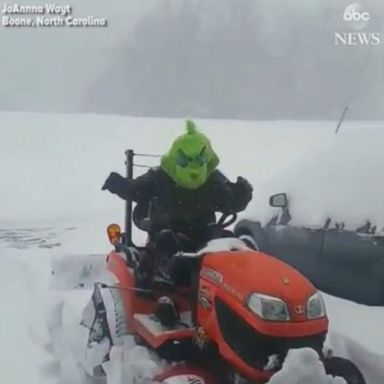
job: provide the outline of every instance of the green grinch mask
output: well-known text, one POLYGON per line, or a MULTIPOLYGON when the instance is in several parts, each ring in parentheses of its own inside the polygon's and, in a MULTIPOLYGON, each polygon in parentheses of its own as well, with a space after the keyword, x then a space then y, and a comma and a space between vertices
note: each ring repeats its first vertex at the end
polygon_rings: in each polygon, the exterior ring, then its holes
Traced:
POLYGON ((173 143, 169 152, 162 157, 161 162, 161 167, 179 186, 190 189, 197 189, 205 183, 210 175, 215 169, 219 163, 219 158, 213 150, 210 141, 205 135, 198 131, 195 125, 192 121, 186 121, 187 133, 177 138, 173 143))

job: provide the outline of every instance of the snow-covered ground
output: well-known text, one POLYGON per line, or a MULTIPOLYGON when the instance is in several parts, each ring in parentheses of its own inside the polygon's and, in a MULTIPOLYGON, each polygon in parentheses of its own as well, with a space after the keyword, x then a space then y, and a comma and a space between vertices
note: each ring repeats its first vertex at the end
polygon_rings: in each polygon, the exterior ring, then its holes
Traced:
MULTIPOLYGON (((0 175, 1 179, 0 220, 0 383, 61 383, 82 384, 88 382, 76 362, 81 351, 78 346, 86 335, 78 325, 81 311, 90 294, 87 289, 63 290, 76 287, 76 276, 82 275, 87 281, 94 279, 103 254, 109 248, 104 228, 111 222, 123 222, 123 203, 117 198, 99 189, 111 169, 124 173, 123 154, 125 149, 132 148, 144 153, 163 153, 176 135, 183 132, 183 122, 179 120, 157 119, 136 119, 112 116, 83 115, 52 115, 0 113, 0 175), (85 257, 95 269, 78 269, 85 257), (61 345, 59 356, 52 353, 54 345, 61 345), (56 272, 52 276, 52 264, 56 272)), ((202 130, 208 134, 221 158, 220 168, 233 180, 238 174, 247 177, 255 187, 254 201, 243 216, 265 220, 274 212, 267 205, 267 197, 274 192, 287 191, 291 198, 291 209, 296 223, 319 225, 330 215, 353 228, 370 218, 380 231, 384 226, 384 174, 384 129, 382 123, 345 123, 339 135, 334 135, 335 125, 330 122, 246 122, 205 120, 198 122, 202 130)), ((384 361, 384 308, 369 308, 325 295, 330 321, 329 343, 337 354, 351 357, 361 368, 370 384, 382 384, 384 361)), ((309 364, 310 369, 304 369, 305 383, 322 384, 334 382, 325 376, 309 351, 291 355, 284 370, 285 376, 274 376, 272 384, 299 384, 296 374, 309 364)), ((136 369, 154 371, 156 364, 153 359, 144 359, 146 352, 139 348, 115 351, 127 364, 147 360, 143 367, 136 364, 136 369)), ((118 378, 110 376, 108 384, 118 383, 118 378)), ((137 231, 135 235, 139 242, 143 234, 137 231)))

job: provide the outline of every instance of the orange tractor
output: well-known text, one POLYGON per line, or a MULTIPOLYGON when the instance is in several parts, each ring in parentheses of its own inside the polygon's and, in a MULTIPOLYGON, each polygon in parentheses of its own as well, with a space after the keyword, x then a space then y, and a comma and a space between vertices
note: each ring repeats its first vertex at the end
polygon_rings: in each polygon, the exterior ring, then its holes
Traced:
MULTIPOLYGON (((134 247, 131 240, 130 225, 126 234, 121 234, 118 226, 112 224, 107 231, 115 249, 107 255, 107 269, 114 282, 110 284, 96 283, 92 299, 86 309, 82 322, 90 329, 88 351, 105 342, 111 348, 121 336, 133 335, 137 343, 155 352, 160 358, 172 363, 152 380, 166 384, 206 384, 265 383, 280 369, 289 350, 308 347, 317 352, 328 374, 343 377, 348 384, 366 384, 363 375, 351 361, 338 357, 324 356, 323 350, 328 324, 324 303, 320 293, 305 277, 292 267, 278 259, 254 249, 239 238, 214 239, 193 254, 180 251, 169 257, 166 268, 168 272, 154 277, 150 288, 139 288, 135 280, 138 255, 146 248, 134 247), (166 324, 158 315, 159 303, 168 298, 175 302, 179 314, 173 324, 166 324), (173 277, 173 271, 186 271, 182 280, 173 277)), ((102 363, 109 357, 107 352, 98 365, 94 364, 88 371, 92 375, 103 374, 102 363)), ((224 228, 235 220, 236 216, 224 215, 218 222, 224 228)), ((129 219, 132 213, 128 210, 129 219)))

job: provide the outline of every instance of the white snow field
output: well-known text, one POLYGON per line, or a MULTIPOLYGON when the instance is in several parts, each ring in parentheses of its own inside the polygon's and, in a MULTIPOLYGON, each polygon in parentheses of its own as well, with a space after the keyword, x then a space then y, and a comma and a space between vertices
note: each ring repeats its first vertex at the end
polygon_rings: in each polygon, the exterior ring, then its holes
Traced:
MULTIPOLYGON (((173 138, 184 131, 182 120, 152 119, 89 115, 51 115, 20 113, 0 113, 0 379, 0 383, 63 384, 83 384, 89 382, 78 363, 87 335, 86 330, 79 326, 80 314, 89 297, 91 282, 103 278, 97 274, 102 270, 103 255, 110 249, 104 229, 111 222, 123 223, 123 201, 99 188, 111 170, 124 173, 124 149, 133 148, 138 152, 162 154, 167 150, 173 138), (78 279, 85 283, 85 288, 78 289, 78 279)), ((289 193, 292 212, 295 224, 321 225, 330 214, 337 221, 343 221, 353 229, 370 218, 380 232, 384 226, 384 128, 382 122, 344 122, 340 134, 334 135, 335 124, 331 122, 248 122, 204 120, 196 122, 211 139, 221 159, 220 169, 232 179, 241 174, 254 184, 254 201, 242 216, 265 221, 275 211, 267 206, 269 194, 284 191, 289 193)), ((382 384, 384 375, 384 308, 367 307, 325 295, 330 322, 328 344, 336 354, 349 357, 361 368, 369 384, 382 384)), ((132 384, 132 374, 150 379, 161 363, 127 337, 123 347, 115 348, 112 361, 107 366, 107 384, 132 384)), ((270 384, 341 384, 343 380, 326 376, 316 356, 309 349, 290 352, 282 371, 270 379, 270 384)), ((142 241, 145 234, 135 231, 136 242, 142 241)))

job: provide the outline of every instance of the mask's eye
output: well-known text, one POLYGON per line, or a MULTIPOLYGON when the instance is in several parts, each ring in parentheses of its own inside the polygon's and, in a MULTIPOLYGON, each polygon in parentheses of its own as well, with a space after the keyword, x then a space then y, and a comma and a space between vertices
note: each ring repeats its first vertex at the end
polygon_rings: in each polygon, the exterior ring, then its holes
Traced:
POLYGON ((187 167, 189 163, 189 159, 188 158, 183 151, 179 150, 178 153, 176 160, 178 166, 182 167, 183 168, 187 167))
POLYGON ((205 161, 205 160, 202 156, 198 156, 195 160, 196 164, 200 167, 202 167, 204 165, 205 161))
POLYGON ((196 158, 196 164, 200 167, 201 167, 207 162, 207 158, 205 154, 206 147, 204 146, 200 152, 200 153, 196 158))

